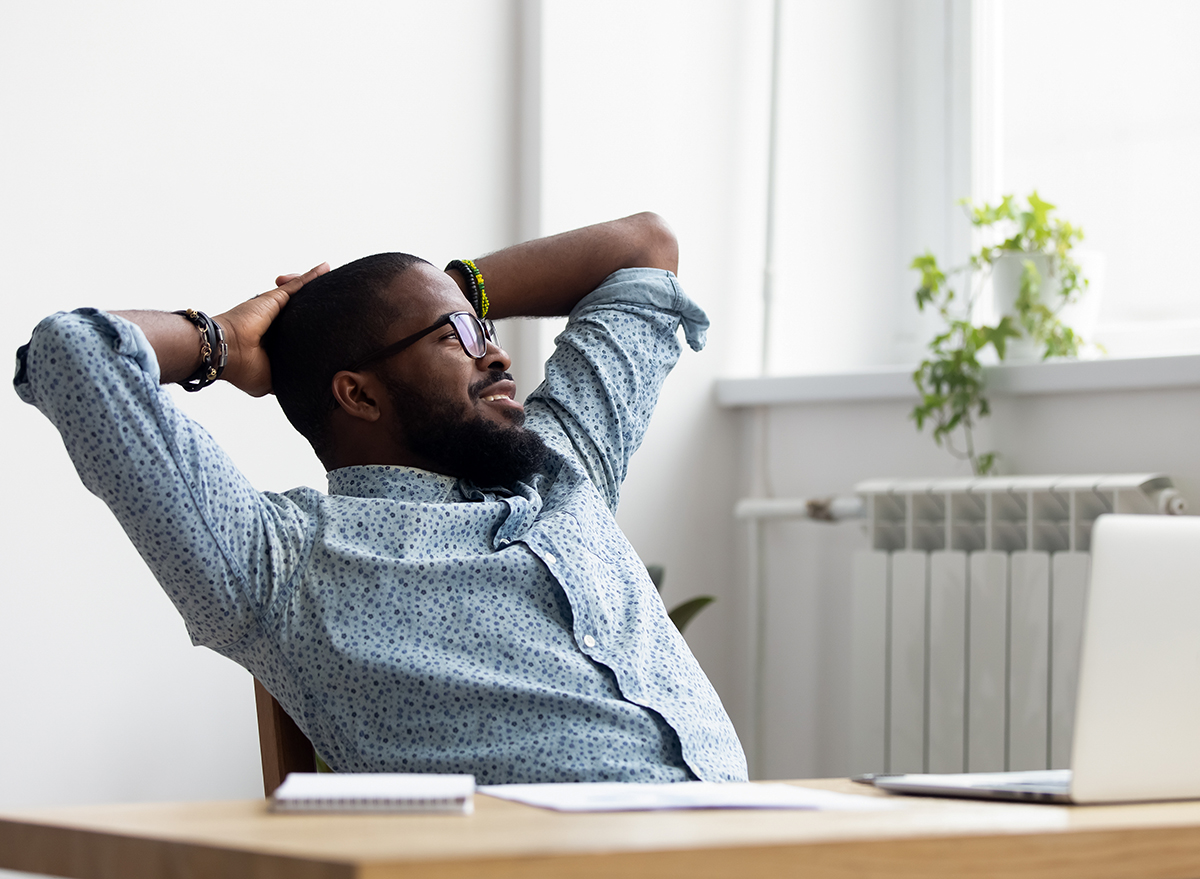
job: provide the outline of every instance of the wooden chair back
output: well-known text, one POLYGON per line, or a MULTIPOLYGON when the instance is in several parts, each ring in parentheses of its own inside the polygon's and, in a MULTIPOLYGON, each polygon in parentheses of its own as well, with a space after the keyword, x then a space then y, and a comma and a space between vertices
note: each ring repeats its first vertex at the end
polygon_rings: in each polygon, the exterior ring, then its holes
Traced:
POLYGON ((290 772, 316 772, 315 751, 311 743, 300 729, 269 692, 256 679, 254 685, 265 796, 270 797, 290 772))

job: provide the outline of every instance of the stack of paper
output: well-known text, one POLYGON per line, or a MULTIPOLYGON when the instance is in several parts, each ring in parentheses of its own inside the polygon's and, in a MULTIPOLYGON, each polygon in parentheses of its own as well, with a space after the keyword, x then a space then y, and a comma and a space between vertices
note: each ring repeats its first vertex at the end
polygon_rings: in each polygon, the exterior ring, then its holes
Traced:
POLYGON ((270 807, 273 812, 381 812, 470 814, 473 810, 474 776, 447 774, 350 773, 342 774, 320 773, 291 773, 273 795, 270 807))
POLYGON ((846 794, 779 783, 714 783, 697 781, 676 783, 584 783, 491 785, 479 787, 479 792, 491 796, 560 811, 587 812, 681 809, 811 809, 834 810, 879 810, 895 808, 897 804, 890 799, 846 794))

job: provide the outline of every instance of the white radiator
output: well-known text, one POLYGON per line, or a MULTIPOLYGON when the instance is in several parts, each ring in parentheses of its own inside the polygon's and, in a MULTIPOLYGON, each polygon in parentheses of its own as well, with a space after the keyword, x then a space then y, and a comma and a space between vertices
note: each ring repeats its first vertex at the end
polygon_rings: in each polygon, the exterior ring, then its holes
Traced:
POLYGON ((871 548, 856 555, 853 576, 853 763, 855 772, 947 772, 1068 767, 1069 763, 1091 530, 1096 517, 1104 513, 1180 513, 1185 505, 1168 477, 1159 474, 914 481, 878 480, 858 484, 871 548))

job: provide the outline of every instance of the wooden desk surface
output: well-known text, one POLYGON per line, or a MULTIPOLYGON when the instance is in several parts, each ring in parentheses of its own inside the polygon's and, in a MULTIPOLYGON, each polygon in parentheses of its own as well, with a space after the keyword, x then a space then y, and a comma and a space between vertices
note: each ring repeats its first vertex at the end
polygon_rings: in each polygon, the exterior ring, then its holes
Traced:
MULTIPOLYGON (((474 816, 287 816, 267 814, 264 801, 98 806, 27 810, 0 815, 0 867, 87 879, 160 879, 164 877, 239 879, 384 879, 388 877, 656 877, 860 877, 1020 877, 1026 879, 1049 877, 1120 877, 1190 879, 1200 878, 1200 802, 1081 807, 1067 807, 894 797, 902 807, 878 812, 702 811, 581 814, 556 813, 477 795, 474 816)), ((807 786, 879 796, 886 795, 841 779, 801 782, 807 786)))

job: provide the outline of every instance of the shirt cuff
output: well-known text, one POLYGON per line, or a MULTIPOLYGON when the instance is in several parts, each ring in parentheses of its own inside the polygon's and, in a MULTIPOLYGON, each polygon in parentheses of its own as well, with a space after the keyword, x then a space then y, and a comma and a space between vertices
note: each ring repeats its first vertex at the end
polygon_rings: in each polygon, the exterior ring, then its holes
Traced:
POLYGON ((29 374, 31 357, 35 371, 37 367, 37 354, 39 334, 53 325, 84 326, 94 330, 99 337, 107 341, 115 355, 129 358, 158 385, 160 377, 159 368, 154 350, 140 327, 124 319, 93 308, 81 308, 71 312, 61 312, 50 316, 41 321, 35 329, 29 342, 16 351, 16 367, 13 382, 16 393, 26 403, 34 403, 35 397, 29 374))
POLYGON ((667 270, 651 268, 626 268, 613 273, 598 287, 579 301, 571 313, 572 318, 587 310, 604 307, 619 303, 652 308, 656 310, 676 314, 683 326, 686 340, 690 348, 695 351, 702 350, 706 343, 706 334, 710 322, 705 312, 683 292, 675 275, 667 270))

